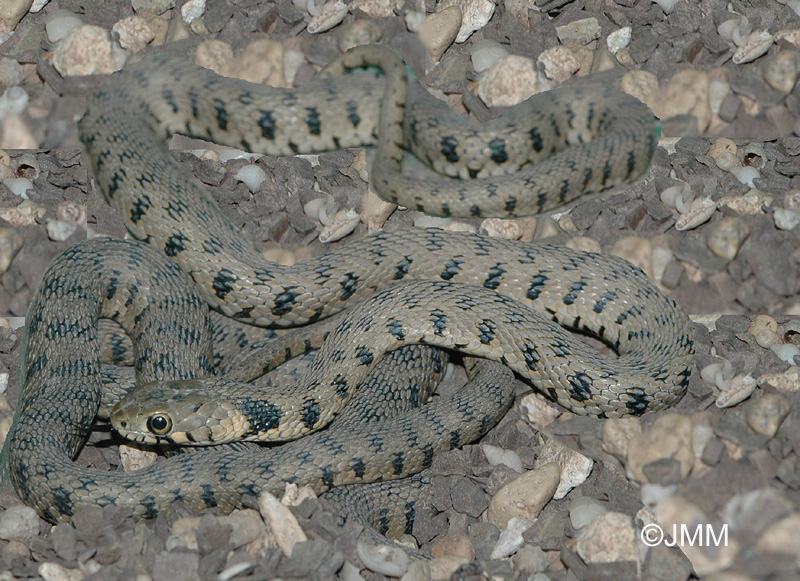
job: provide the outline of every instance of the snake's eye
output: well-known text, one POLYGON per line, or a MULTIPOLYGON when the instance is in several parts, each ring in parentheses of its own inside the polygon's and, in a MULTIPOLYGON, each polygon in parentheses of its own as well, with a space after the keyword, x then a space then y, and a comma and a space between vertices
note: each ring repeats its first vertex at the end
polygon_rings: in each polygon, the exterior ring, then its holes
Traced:
POLYGON ((158 413, 151 416, 147 421, 147 427, 150 432, 157 435, 164 435, 168 433, 173 425, 168 415, 162 413, 158 413))

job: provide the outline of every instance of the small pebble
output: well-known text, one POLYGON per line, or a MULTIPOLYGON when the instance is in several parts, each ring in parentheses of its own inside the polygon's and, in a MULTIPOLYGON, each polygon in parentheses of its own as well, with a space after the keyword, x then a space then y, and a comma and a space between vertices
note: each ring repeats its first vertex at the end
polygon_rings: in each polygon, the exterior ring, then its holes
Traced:
POLYGON ((521 402, 521 408, 525 411, 527 419, 535 429, 539 430, 551 424, 562 412, 557 409, 540 397, 533 394, 529 394, 524 396, 521 402))
POLYGON ((5 0, 0 3, 0 33, 10 33, 14 31, 16 26, 27 12, 31 6, 31 1, 5 0))
POLYGON ((463 565, 470 562, 469 560, 462 556, 452 555, 446 555, 433 559, 430 563, 430 577, 433 579, 450 579, 453 574, 463 565))
POLYGON ((105 29, 94 25, 83 25, 76 28, 57 44, 53 54, 53 65, 63 76, 106 75, 121 69, 124 62, 124 56, 114 48, 109 32, 105 29))
POLYGON ((516 55, 510 55, 496 61, 494 65, 482 75, 478 84, 477 95, 489 106, 494 107, 515 105, 524 101, 539 91, 539 80, 536 65, 531 59, 516 55))
POLYGON ((651 0, 655 3, 659 5, 665 14, 671 14, 674 9, 674 6, 681 0, 651 0))
POLYGON ((649 430, 642 433, 635 446, 629 447, 627 468, 632 477, 640 484, 650 482, 644 471, 644 467, 653 462, 664 459, 674 459, 679 461, 681 478, 686 478, 694 463, 694 454, 692 446, 692 424, 688 417, 675 413, 666 413, 658 417, 649 430))
POLYGON ((702 133, 706 130, 711 120, 711 111, 708 97, 710 81, 708 76, 705 72, 694 70, 684 70, 675 73, 663 89, 653 92, 646 102, 660 119, 666 120, 679 115, 692 115, 697 121, 697 132, 702 133))
POLYGON ((624 461, 627 459, 629 447, 631 442, 635 442, 642 432, 640 420, 636 417, 627 417, 629 418, 609 419, 603 423, 603 435, 602 446, 603 450, 611 454, 619 460, 624 461))
POLYGON ((34 509, 24 505, 15 505, 7 508, 4 512, 0 513, 0 539, 6 540, 15 539, 29 539, 39 534, 40 519, 34 509))
POLYGON ((598 20, 594 17, 590 17, 584 19, 576 20, 566 25, 556 27, 556 33, 561 43, 567 46, 579 46, 586 45, 592 41, 600 38, 601 30, 598 20))
MULTIPOLYGON (((756 189, 752 189, 742 196, 736 196, 724 199, 720 201, 720 205, 725 206, 730 208, 740 215, 755 215, 763 213, 763 207, 771 205, 773 201, 771 197, 756 189)), ((747 169, 757 171, 753 168, 738 168, 741 169, 747 169)))
POLYGON ((29 95, 22 87, 16 86, 11 86, 6 89, 0 97, 0 118, 23 115, 29 103, 29 95))
POLYGON ((733 17, 723 21, 718 25, 717 30, 720 37, 731 43, 736 47, 741 47, 745 45, 748 37, 752 31, 752 26, 746 17, 738 15, 733 15, 733 17))
POLYGON ((400 577, 407 571, 409 564, 409 556, 398 547, 385 545, 372 545, 359 540, 356 546, 356 551, 361 562, 369 569, 377 573, 391 577, 400 577))
POLYGON ((541 547, 527 544, 520 547, 512 559, 515 571, 531 579, 531 576, 546 570, 550 563, 546 553, 541 547))
POLYGON ((523 518, 519 518, 515 517, 510 519, 507 524, 505 529, 501 532, 500 536, 490 555, 490 559, 500 559, 514 554, 524 543, 523 534, 533 525, 533 521, 523 518))
POLYGON ((501 448, 487 444, 481 444, 480 446, 484 453, 490 465, 495 466, 501 464, 505 465, 518 473, 522 473, 524 470, 520 456, 513 450, 505 450, 501 448))
POLYGON ((45 29, 48 39, 51 43, 55 43, 66 37, 71 31, 80 26, 83 25, 83 21, 73 11, 62 9, 58 9, 52 11, 45 16, 45 29))
POLYGON ((748 328, 747 332, 753 335, 758 345, 764 348, 768 348, 773 345, 779 342, 780 338, 777 332, 778 326, 777 322, 773 317, 766 315, 757 315, 748 328))
POLYGON ((605 505, 596 499, 585 496, 576 499, 571 502, 569 508, 570 522, 572 527, 577 530, 581 529, 588 525, 598 516, 608 511, 605 505))
POLYGON ((492 67, 496 61, 508 55, 508 51, 500 44, 492 40, 485 39, 477 42, 471 47, 471 60, 474 70, 478 73, 482 73, 492 67))
POLYGON ((14 258, 22 247, 23 243, 23 239, 15 229, 7 228, 0 228, 0 274, 6 272, 10 266, 14 258))
POLYGON ((609 52, 613 55, 630 44, 632 32, 631 26, 625 26, 609 34, 606 40, 606 45, 609 52))
POLYGON ((288 507, 284 505, 274 496, 266 492, 262 492, 258 500, 259 510, 267 525, 274 535, 277 544, 287 557, 291 557, 296 544, 308 540, 297 520, 288 507))
POLYGON ((782 208, 775 208, 773 215, 773 219, 776 227, 781 230, 792 230, 800 224, 800 213, 794 210, 789 210, 782 208))
POLYGON ((181 6, 181 18, 186 24, 190 24, 204 14, 206 9, 206 0, 189 0, 181 6))
POLYGON ((800 367, 793 365, 782 373, 767 373, 758 378, 759 383, 768 385, 781 393, 793 393, 800 388, 800 367))
POLYGON ((318 237, 319 241, 323 243, 328 243, 338 241, 353 232, 361 220, 360 215, 352 208, 347 210, 340 210, 335 214, 332 224, 324 226, 318 237))
POLYGON ((430 551, 431 556, 435 558, 447 555, 455 555, 464 557, 470 561, 474 560, 475 556, 475 548, 469 536, 465 534, 454 536, 447 535, 439 537, 431 544, 430 551))
POLYGON ((480 225, 479 230, 481 234, 491 237, 512 240, 517 240, 521 238, 523 234, 522 228, 518 222, 514 220, 507 220, 495 218, 490 218, 484 220, 480 225))
POLYGON ((637 542, 637 536, 630 517, 624 514, 616 512, 606 512, 599 515, 587 526, 579 532, 576 548, 579 555, 588 563, 609 563, 619 561, 639 561, 639 552, 637 542))
POLYGON ((10 178, 2 181, 2 183, 11 190, 13 194, 25 200, 29 200, 27 193, 29 190, 33 190, 34 188, 33 182, 27 178, 10 178))
POLYGON ((365 0, 359 3, 358 7, 363 12, 374 19, 383 18, 387 18, 393 15, 397 11, 399 12, 403 5, 403 0, 365 0))
POLYGON ((649 101, 652 94, 659 88, 657 75, 649 71, 639 70, 629 70, 623 76, 620 85, 620 89, 645 103, 649 101))
POLYGON ((773 524, 762 534, 756 543, 755 547, 756 551, 763 553, 770 554, 774 553, 797 556, 798 554, 798 539, 800 539, 800 513, 795 512, 773 524))
POLYGON ((766 82, 773 88, 786 93, 791 92, 797 81, 800 70, 800 55, 796 51, 788 50, 781 50, 776 54, 769 57, 761 63, 760 70, 763 75, 766 82))
POLYGON ((420 40, 426 49, 429 62, 434 63, 439 61, 447 48, 453 43, 462 25, 462 12, 458 4, 453 4, 435 13, 428 15, 420 28, 419 35, 420 40))
POLYGON ((708 221, 715 212, 717 207, 717 202, 713 200, 711 196, 702 197, 694 199, 689 206, 687 212, 681 213, 676 221, 675 226, 676 230, 683 231, 695 228, 708 221))
POLYGON ((739 47, 735 52, 731 60, 735 64, 744 64, 755 60, 766 53, 772 45, 774 41, 774 37, 769 32, 765 31, 753 31, 748 37, 744 46, 739 47))
POLYGON ((740 161, 737 154, 737 146, 732 140, 725 138, 717 138, 708 151, 708 155, 713 158, 717 167, 725 171, 729 171, 733 167, 741 165, 740 161))
POLYGON ((134 15, 123 19, 114 24, 112 31, 116 36, 121 47, 136 52, 140 51, 155 38, 155 32, 145 20, 139 16, 134 15))
POLYGON ((788 414, 791 407, 786 398, 779 394, 768 393, 753 401, 748 402, 743 408, 748 425, 756 432, 771 438, 776 434, 781 424, 788 414))
POLYGON ((56 562, 47 562, 39 564, 38 573, 44 581, 82 581, 86 576, 84 572, 79 569, 68 568, 56 562))
POLYGON ((557 463, 551 462, 537 469, 526 472, 505 485, 495 494, 490 503, 487 513, 487 519, 499 529, 503 530, 511 518, 518 517, 532 520, 536 518, 544 506, 552 499, 560 480, 561 469, 557 463))
POLYGON ((238 180, 244 183, 252 194, 258 191, 261 185, 267 178, 266 172, 258 164, 249 164, 239 169, 237 173, 233 176, 238 180))
POLYGON ((71 237, 73 233, 77 230, 78 226, 76 223, 70 221, 56 220, 48 220, 46 227, 47 233, 49 238, 54 241, 65 241, 71 237))
POLYGON ((704 232, 708 248, 716 255, 731 261, 735 258, 744 242, 750 234, 750 230, 746 223, 736 217, 728 216, 710 225, 704 232))
POLYGON ((553 495, 554 499, 559 500, 565 497, 570 491, 583 483, 588 477, 594 466, 594 460, 560 444, 554 440, 550 440, 540 453, 535 465, 536 468, 555 462, 560 468, 560 480, 557 488, 553 495))
POLYGON ((347 5, 340 0, 331 0, 324 4, 319 15, 314 15, 307 26, 308 33, 315 34, 327 31, 339 24, 347 14, 349 10, 347 5))
POLYGON ((796 361, 796 357, 800 354, 800 349, 797 345, 791 344, 775 344, 770 346, 770 348, 782 361, 794 365, 796 361))
POLYGON ((453 4, 458 4, 462 12, 462 22, 461 27, 457 36, 455 42, 460 44, 466 41, 474 32, 479 30, 486 26, 491 19, 496 8, 496 4, 489 0, 447 0, 439 5, 443 9, 453 4))
POLYGON ((555 47, 544 51, 538 56, 537 61, 546 77, 559 84, 566 82, 572 76, 581 68, 581 63, 571 50, 565 47, 555 47))
POLYGON ((26 77, 24 69, 16 60, 6 57, 2 57, 0 60, 0 86, 10 87, 22 83, 26 77))

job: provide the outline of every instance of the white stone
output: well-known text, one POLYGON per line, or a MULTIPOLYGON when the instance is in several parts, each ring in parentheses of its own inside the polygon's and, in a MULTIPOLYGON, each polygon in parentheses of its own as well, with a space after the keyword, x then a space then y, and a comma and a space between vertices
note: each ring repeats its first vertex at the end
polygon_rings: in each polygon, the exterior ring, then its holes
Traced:
POLYGON ((63 9, 57 9, 47 14, 45 18, 45 29, 48 39, 52 43, 57 42, 64 38, 74 29, 84 24, 80 17, 79 17, 71 11, 63 9))
POLYGON ((572 527, 577 530, 581 529, 588 525, 598 516, 608 511, 605 505, 596 499, 589 497, 579 497, 571 502, 569 509, 570 522, 572 527))
POLYGON ((630 26, 625 26, 609 34, 606 41, 607 48, 612 55, 616 53, 623 48, 627 47, 631 41, 632 29, 630 26))
POLYGON ((0 539, 6 540, 15 539, 28 539, 39 534, 39 517, 34 509, 24 505, 15 505, 9 507, 2 513, 0 513, 0 539))
POLYGON ((359 540, 356 546, 356 551, 360 560, 364 566, 377 573, 391 577, 400 577, 407 571, 409 564, 408 555, 398 547, 385 545, 372 545, 359 540))
POLYGON ((238 180, 244 183, 252 194, 258 191, 262 183, 266 180, 267 176, 266 172, 258 164, 249 164, 239 169, 239 171, 233 176, 238 180))
POLYGON ((500 559, 514 554, 525 542, 522 535, 526 531, 533 525, 533 521, 523 518, 514 517, 509 520, 505 529, 501 532, 500 536, 491 553, 490 559, 500 559))
POLYGON ((495 3, 488 0, 449 0, 442 3, 442 9, 455 3, 460 6, 462 13, 462 22, 461 27, 455 41, 457 43, 463 43, 476 31, 482 29, 489 21, 493 15, 495 10, 495 3))
POLYGON ((182 19, 186 24, 190 24, 195 20, 201 17, 204 13, 206 9, 206 0, 190 0, 181 7, 181 15, 182 19))

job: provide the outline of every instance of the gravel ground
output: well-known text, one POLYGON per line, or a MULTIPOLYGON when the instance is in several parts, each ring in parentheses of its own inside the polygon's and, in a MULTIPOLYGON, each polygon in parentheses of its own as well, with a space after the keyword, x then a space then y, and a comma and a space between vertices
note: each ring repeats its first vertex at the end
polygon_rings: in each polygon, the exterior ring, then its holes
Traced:
MULTIPOLYGON (((378 19, 367 2, 329 32, 312 35, 305 30, 309 15, 290 3, 213 2, 193 31, 227 42, 237 55, 264 33, 306 56, 295 77, 298 84, 363 30, 400 51, 427 85, 441 89, 455 106, 481 119, 489 114, 474 95, 483 91, 468 58, 477 41, 496 40, 510 53, 536 59, 546 50, 561 45, 604 82, 637 86, 663 121, 664 138, 647 180, 598 200, 583 200, 568 213, 517 222, 523 239, 563 243, 620 254, 643 268, 694 317, 698 357, 686 398, 670 412, 620 422, 581 418, 542 403, 520 384, 514 409, 481 443, 438 457, 430 471, 439 515, 415 522, 415 543, 435 560, 409 569, 407 579, 444 578, 628 579, 793 579, 800 575, 800 405, 800 372, 792 359, 799 353, 800 221, 800 89, 796 88, 800 21, 785 5, 759 2, 678 2, 668 16, 658 4, 633 0, 569 2, 554 0, 498 5, 492 18, 463 44, 451 45, 425 76, 425 54, 403 22, 413 6, 401 4, 394 15, 378 19), (517 530, 496 525, 503 485, 515 481, 536 520, 517 530), (737 53, 716 29, 738 13, 755 30, 752 43, 737 53), (666 530, 713 533, 711 538, 645 547, 656 522, 666 530), (611 57, 609 34, 630 25, 631 42, 611 57), (759 50, 760 30, 774 37, 764 53, 746 61, 759 50), (487 444, 512 453, 499 463, 487 444), (714 546, 723 531, 728 531, 725 546, 714 546), (653 74, 625 77, 632 68, 653 74)), ((286 552, 256 506, 229 517, 210 514, 136 523, 121 510, 84 510, 69 524, 52 527, 22 509, 11 488, 0 491, 0 579, 177 579, 358 578, 380 579, 393 574, 388 564, 357 552, 358 524, 343 525, 315 499, 290 509, 309 540, 286 552)), ((53 255, 93 232, 122 236, 125 230, 94 189, 77 147, 75 123, 82 109, 82 96, 101 76, 61 77, 52 65, 58 45, 44 38, 44 14, 62 7, 105 29, 133 13, 127 2, 65 2, 25 16, 0 52, 21 64, 30 103, 24 112, 4 118, 0 146, 8 149, 10 171, 34 182, 24 202, 8 188, 0 187, 0 266, 11 263, 0 277, 0 313, 8 316, 9 327, 0 327, 0 361, 9 383, 0 410, 14 409, 23 320, 32 291, 53 255), (11 151, 39 146, 47 151, 11 151)), ((230 218, 272 259, 290 260, 318 254, 367 233, 364 223, 342 241, 324 245, 317 240, 321 226, 301 212, 315 182, 343 208, 363 209, 367 189, 358 172, 364 161, 357 153, 336 152, 311 161, 258 159, 269 179, 254 193, 232 176, 248 161, 176 153, 210 187, 230 218)), ((101 470, 119 469, 118 440, 100 431, 77 461, 101 470)), ((407 227, 418 218, 412 211, 396 211, 382 227, 407 227)), ((173 23, 172 40, 182 37, 178 8, 158 19, 173 23)), ((194 48, 201 38, 189 38, 176 45, 181 52, 194 48)), ((504 78, 498 91, 511 93, 520 87, 504 78)), ((156 2, 135 2, 143 17, 156 2)), ((6 433, 12 412, 6 410, 0 432, 6 433)), ((491 226, 477 221, 457 221, 475 228, 491 226)))

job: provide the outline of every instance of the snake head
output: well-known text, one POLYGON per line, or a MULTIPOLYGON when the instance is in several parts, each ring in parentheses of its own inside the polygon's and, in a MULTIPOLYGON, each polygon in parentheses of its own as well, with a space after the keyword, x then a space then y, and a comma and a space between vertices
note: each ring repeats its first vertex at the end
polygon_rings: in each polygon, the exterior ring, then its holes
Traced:
POLYGON ((155 382, 139 386, 115 405, 111 412, 110 418, 112 425, 123 437, 136 442, 148 444, 169 444, 198 446, 215 445, 239 440, 247 429, 248 422, 231 402, 219 399, 219 393, 202 380, 182 380, 184 381, 155 382))

